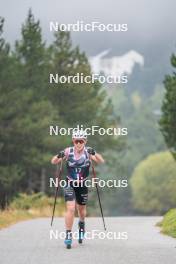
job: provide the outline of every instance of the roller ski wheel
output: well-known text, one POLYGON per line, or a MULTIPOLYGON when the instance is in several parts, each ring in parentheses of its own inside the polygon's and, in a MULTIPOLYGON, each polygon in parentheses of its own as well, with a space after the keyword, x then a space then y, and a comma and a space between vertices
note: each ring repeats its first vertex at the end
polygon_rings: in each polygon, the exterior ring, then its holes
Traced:
POLYGON ((67 249, 71 249, 71 244, 67 244, 66 247, 67 249))

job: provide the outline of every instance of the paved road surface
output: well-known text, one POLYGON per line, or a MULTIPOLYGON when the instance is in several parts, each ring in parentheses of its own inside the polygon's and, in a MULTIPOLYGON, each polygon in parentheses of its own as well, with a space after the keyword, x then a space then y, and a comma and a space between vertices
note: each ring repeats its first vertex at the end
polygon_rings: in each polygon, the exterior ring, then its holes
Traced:
MULTIPOLYGON (((50 219, 44 218, 22 222, 0 231, 0 264, 7 264, 76 264, 80 263, 87 264, 140 264, 176 264, 176 240, 159 233, 159 228, 155 227, 155 224, 162 218, 156 217, 121 217, 117 218, 106 218, 107 230, 116 232, 117 238, 120 233, 127 232, 128 236, 128 240, 118 239, 114 240, 106 239, 99 239, 89 240, 87 239, 83 245, 79 245, 76 240, 73 243, 71 251, 64 248, 63 240, 55 238, 50 240, 50 219)), ((87 231, 96 230, 103 231, 102 223, 100 218, 89 218, 87 221, 87 231)), ((64 230, 64 223, 63 218, 55 218, 53 229, 55 235, 64 230)), ((74 229, 76 232, 77 220, 75 222, 74 229)))

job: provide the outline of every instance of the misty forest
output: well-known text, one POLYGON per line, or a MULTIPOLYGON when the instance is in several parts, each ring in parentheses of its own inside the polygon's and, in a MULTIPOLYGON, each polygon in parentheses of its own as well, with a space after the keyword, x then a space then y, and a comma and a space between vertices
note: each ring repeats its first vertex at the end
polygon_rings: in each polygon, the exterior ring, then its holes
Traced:
MULTIPOLYGON (((74 127, 80 123, 86 127, 97 125, 105 128, 112 127, 128 127, 128 136, 89 136, 88 145, 94 148, 105 157, 106 163, 96 167, 98 178, 105 179, 127 180, 128 184, 127 188, 100 188, 100 192, 105 216, 146 214, 150 215, 163 214, 170 208, 175 207, 176 193, 176 172, 175 168, 176 148, 176 75, 174 71, 176 64, 176 58, 173 53, 170 60, 172 69, 170 75, 163 75, 163 82, 153 86, 146 92, 146 83, 141 87, 137 85, 130 86, 130 76, 127 87, 122 84, 109 85, 96 82, 92 84, 49 84, 49 73, 64 75, 82 73, 90 76, 92 69, 88 57, 78 46, 73 45, 71 34, 67 32, 59 31, 55 33, 53 42, 49 45, 44 41, 40 23, 30 10, 21 30, 21 37, 11 46, 4 38, 3 33, 5 21, 0 17, 0 117, 1 121, 0 130, 0 203, 1 209, 7 208, 12 201, 21 194, 44 194, 52 198, 55 189, 49 187, 49 178, 54 176, 56 168, 50 161, 53 156, 66 147, 71 145, 71 136, 49 136, 49 125, 58 125, 62 127, 74 127)), ((96 216, 98 203, 95 190, 91 189, 89 193, 89 215, 96 216)), ((63 198, 63 190, 59 190, 59 197, 63 198)))

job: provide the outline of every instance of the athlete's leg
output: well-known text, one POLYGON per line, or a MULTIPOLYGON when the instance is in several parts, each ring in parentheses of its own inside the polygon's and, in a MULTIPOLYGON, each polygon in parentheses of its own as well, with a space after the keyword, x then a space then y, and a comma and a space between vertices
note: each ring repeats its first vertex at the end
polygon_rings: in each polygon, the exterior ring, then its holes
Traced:
POLYGON ((78 227, 79 231, 79 235, 78 242, 81 243, 83 242, 83 238, 85 233, 85 224, 86 210, 86 206, 88 198, 88 188, 85 186, 82 187, 74 188, 75 192, 76 199, 77 205, 78 214, 79 218, 78 227))
MULTIPOLYGON (((71 200, 73 201, 66 201, 66 207, 65 220, 66 234, 65 241, 64 241, 67 248, 69 249, 71 248, 72 240, 72 228, 74 219, 75 209, 75 200, 71 200)), ((65 194, 65 198, 67 197, 65 194)), ((73 196, 72 198, 74 198, 73 196)))
POLYGON ((77 204, 77 207, 79 218, 78 226, 79 232, 78 242, 81 243, 83 242, 83 240, 85 232, 85 225, 86 209, 86 205, 83 205, 77 204))
POLYGON ((74 219, 75 209, 75 200, 73 201, 67 201, 66 204, 66 209, 65 218, 65 222, 66 230, 72 230, 73 223, 74 219))
POLYGON ((64 192, 64 193, 66 205, 65 221, 66 233, 65 243, 67 247, 67 248, 71 248, 72 240, 72 228, 74 219, 75 207, 75 193, 73 188, 69 184, 65 187, 64 192))
POLYGON ((86 215, 86 205, 83 205, 77 204, 77 209, 79 218, 82 223, 85 219, 86 215))
POLYGON ((83 186, 74 188, 76 199, 77 205, 77 209, 80 221, 82 221, 83 222, 86 216, 86 206, 88 198, 88 189, 85 185, 83 186))

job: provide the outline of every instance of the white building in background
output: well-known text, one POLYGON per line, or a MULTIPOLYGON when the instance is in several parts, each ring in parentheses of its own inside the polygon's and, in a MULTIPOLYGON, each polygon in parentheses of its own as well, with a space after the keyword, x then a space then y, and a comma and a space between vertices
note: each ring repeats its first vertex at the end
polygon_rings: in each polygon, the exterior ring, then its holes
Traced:
POLYGON ((106 50, 93 57, 89 57, 89 61, 91 65, 93 73, 98 73, 98 74, 102 72, 106 75, 121 76, 125 74, 130 75, 132 72, 135 65, 135 64, 139 64, 142 68, 144 65, 144 57, 136 51, 132 50, 128 52, 121 56, 106 57, 110 51, 111 50, 106 50))

